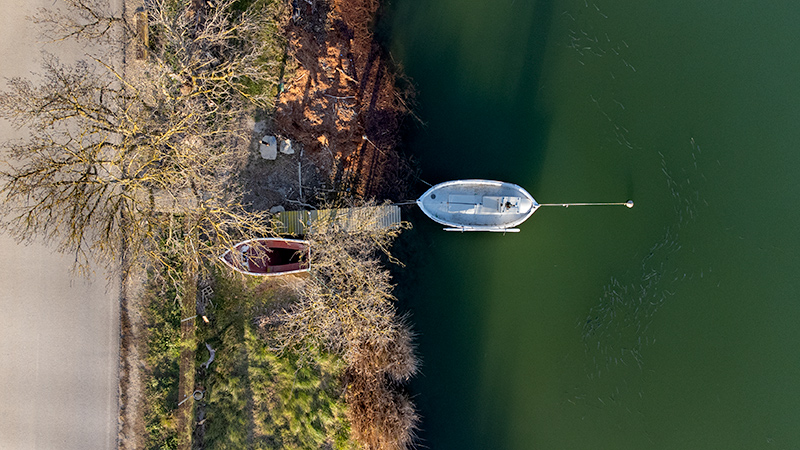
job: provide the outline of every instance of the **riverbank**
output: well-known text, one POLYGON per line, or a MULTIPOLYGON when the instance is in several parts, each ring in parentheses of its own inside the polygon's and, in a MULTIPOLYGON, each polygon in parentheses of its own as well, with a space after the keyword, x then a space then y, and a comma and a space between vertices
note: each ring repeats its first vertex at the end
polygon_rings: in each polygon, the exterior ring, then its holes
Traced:
MULTIPOLYGON (((249 157, 238 177, 245 189, 245 201, 254 210, 266 211, 278 206, 288 209, 314 207, 323 202, 356 202, 374 198, 399 200, 405 198, 405 187, 413 171, 397 149, 401 124, 408 113, 406 105, 409 94, 398 88, 392 66, 370 29, 380 6, 376 1, 347 2, 336 0, 329 2, 297 2, 296 9, 271 1, 269 10, 276 42, 285 42, 285 53, 280 59, 280 82, 275 87, 275 105, 255 111, 249 157), (262 158, 259 153, 260 139, 267 133, 293 141, 294 153, 280 153, 275 160, 262 158)), ((145 447, 155 444, 159 436, 168 436, 181 448, 215 448, 228 441, 217 437, 226 435, 226 427, 238 427, 236 419, 248 422, 238 433, 247 441, 276 441, 271 429, 289 441, 293 428, 246 408, 269 401, 281 405, 279 400, 256 399, 260 388, 248 374, 238 386, 226 386, 223 381, 232 377, 224 370, 240 370, 243 363, 236 359, 243 344, 230 336, 223 339, 221 325, 232 319, 226 313, 209 307, 210 325, 199 324, 191 336, 183 336, 180 346, 205 351, 201 341, 208 339, 224 345, 212 370, 200 369, 201 360, 194 361, 198 371, 196 386, 176 384, 162 398, 181 401, 189 391, 210 389, 203 402, 174 403, 163 409, 164 431, 142 401, 161 374, 150 365, 141 367, 145 342, 154 335, 139 311, 128 311, 128 305, 143 310, 148 302, 130 299, 124 313, 121 392, 122 396, 121 448, 139 448, 145 427, 150 438, 145 447), (186 414, 193 414, 192 433, 186 433, 186 414), (228 392, 235 392, 236 402, 226 401, 228 392)), ((382 411, 394 408, 401 399, 406 428, 413 429, 416 418, 412 405, 396 390, 399 380, 384 386, 382 367, 338 370, 336 392, 352 391, 350 398, 360 411, 354 417, 366 425, 354 426, 354 433, 372 441, 389 442, 396 439, 409 443, 412 435, 384 438, 385 430, 392 429, 382 411), (377 385, 383 395, 366 397, 361 394, 370 390, 377 385)), ((248 329, 254 318, 242 309, 236 325, 248 329)), ((252 335, 246 343, 249 349, 262 356, 267 349, 253 347, 257 339, 252 335)), ((272 397, 282 396, 286 385, 269 387, 272 397)), ((215 298, 216 305, 236 304, 236 298, 215 298)), ((294 353, 274 361, 291 365, 294 353)), ((301 395, 329 395, 328 391, 310 392, 301 395)), ((186 374, 183 357, 178 374, 186 374)), ((301 355, 305 359, 315 360, 319 355, 301 355)), ((289 383, 289 394, 296 395, 295 387, 289 383)), ((270 303, 268 296, 253 301, 270 303)), ((193 315, 184 304, 185 318, 193 315)), ((344 396, 330 401, 344 403, 344 396)), ((150 302, 165 300, 154 296, 150 302)), ((244 361, 257 361, 245 355, 244 361)), ((343 362, 332 355, 336 364, 343 362)), ((252 365, 248 370, 262 370, 252 365)))
MULTIPOLYGON (((199 391, 195 359, 201 327, 215 325, 213 307, 206 316, 208 295, 196 285, 217 275, 218 256, 245 237, 277 235, 271 221, 274 206, 311 208, 327 203, 364 203, 371 198, 399 198, 408 171, 395 148, 406 101, 396 88, 386 57, 369 30, 379 3, 360 3, 266 0, 125 3, 120 10, 100 1, 67 0, 59 6, 40 9, 32 19, 49 39, 78 41, 89 54, 82 60, 68 63, 46 55, 41 64, 42 79, 13 78, 0 97, 0 114, 18 127, 29 129, 30 139, 4 143, 2 159, 20 163, 4 165, 1 194, 12 217, 4 225, 19 241, 34 241, 34 236, 46 236, 75 258, 75 268, 89 270, 97 260, 117 269, 107 276, 121 283, 120 307, 118 448, 202 448, 192 440, 192 430, 214 418, 201 418, 191 395, 199 391), (267 132, 298 144, 277 160, 258 150, 267 132), (243 194, 254 180, 278 194, 275 204, 257 192, 250 195, 264 200, 250 204, 243 194), (285 176, 297 163, 296 177, 285 176)), ((292 310, 302 317, 304 305, 333 298, 329 293, 346 292, 357 308, 348 310, 351 328, 346 348, 330 340, 319 343, 347 363, 344 379, 353 432, 369 448, 398 448, 393 442, 409 442, 416 415, 399 386, 413 374, 415 366, 408 333, 393 309, 392 287, 381 261, 398 229, 354 233, 351 229, 313 238, 316 272, 297 293, 305 301, 292 310), (376 326, 367 327, 357 321, 371 307, 376 326), (369 282, 339 286, 357 274, 369 282), (331 264, 318 263, 327 250, 331 264), (400 429, 399 438, 383 432, 400 429)), ((305 347, 284 348, 283 354, 305 351, 305 347)), ((334 326, 328 337, 340 335, 334 326)))
POLYGON ((330 183, 340 191, 356 197, 401 200, 405 198, 407 182, 413 172, 405 158, 397 150, 400 139, 400 127, 409 113, 408 102, 411 92, 398 86, 398 74, 372 30, 381 4, 376 0, 332 0, 328 2, 298 2, 291 21, 285 27, 289 56, 297 62, 291 78, 284 81, 277 101, 274 119, 277 132, 302 143, 307 155, 317 155, 318 160, 328 162, 324 172, 330 175, 330 183))

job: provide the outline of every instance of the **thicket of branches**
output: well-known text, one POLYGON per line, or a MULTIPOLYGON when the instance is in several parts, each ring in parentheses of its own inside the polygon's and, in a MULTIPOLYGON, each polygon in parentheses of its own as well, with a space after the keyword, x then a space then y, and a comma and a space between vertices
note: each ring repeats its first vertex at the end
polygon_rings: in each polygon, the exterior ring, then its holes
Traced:
MULTIPOLYGON (((105 45, 121 41, 128 52, 100 52, 72 64, 46 54, 39 79, 13 78, 0 95, 0 116, 30 131, 29 137, 3 143, 0 171, 0 195, 3 201, 3 225, 21 241, 43 236, 74 255, 79 267, 96 257, 113 260, 123 257, 132 262, 162 266, 151 272, 171 274, 170 268, 212 260, 243 237, 272 235, 265 213, 246 209, 235 175, 247 161, 250 136, 246 123, 254 108, 271 106, 278 80, 275 18, 289 2, 221 0, 213 3, 200 0, 148 0, 144 12, 127 17, 107 8, 105 0, 63 0, 63 7, 39 11, 34 19, 52 40, 72 39, 105 45), (147 59, 132 62, 133 53, 147 59)), ((366 215, 349 222, 348 232, 338 221, 318 221, 306 236, 312 244, 310 277, 298 285, 298 302, 261 322, 274 330, 276 350, 287 351, 313 345, 342 355, 347 364, 345 397, 353 434, 367 449, 401 449, 410 447, 418 417, 401 385, 418 370, 409 329, 396 312, 390 276, 381 263, 399 229, 379 230, 366 215)))
POLYGON ((311 271, 308 279, 296 285, 299 300, 287 308, 259 320, 260 324, 269 330, 274 349, 280 352, 297 351, 309 346, 340 354, 347 364, 345 399, 348 405, 348 415, 354 437, 368 449, 405 449, 412 445, 418 417, 413 404, 403 390, 403 383, 416 373, 418 366, 412 343, 412 335, 405 321, 398 316, 390 276, 382 261, 391 242, 398 233, 399 229, 377 230, 367 222, 355 219, 348 224, 358 223, 363 226, 361 231, 345 231, 335 222, 317 223, 307 237, 311 242, 311 271))
POLYGON ((45 55, 39 80, 13 78, 0 96, 0 115, 17 127, 30 129, 29 137, 3 144, 0 194, 4 199, 5 226, 21 241, 43 235, 57 243, 62 251, 74 252, 77 265, 85 265, 92 256, 116 260, 125 248, 129 259, 168 264, 190 260, 212 260, 241 236, 270 234, 266 214, 246 210, 235 176, 247 159, 250 138, 246 120, 255 106, 268 106, 272 101, 278 72, 268 57, 276 45, 273 25, 267 25, 267 4, 258 1, 243 9, 233 0, 212 3, 178 0, 155 0, 146 2, 146 27, 137 26, 99 0, 65 0, 63 7, 40 10, 34 19, 52 40, 69 39, 105 44, 101 52, 74 63, 65 63, 50 55, 45 55), (123 55, 113 51, 113 41, 130 46, 143 44, 143 30, 150 36, 146 62, 122 65, 123 55))

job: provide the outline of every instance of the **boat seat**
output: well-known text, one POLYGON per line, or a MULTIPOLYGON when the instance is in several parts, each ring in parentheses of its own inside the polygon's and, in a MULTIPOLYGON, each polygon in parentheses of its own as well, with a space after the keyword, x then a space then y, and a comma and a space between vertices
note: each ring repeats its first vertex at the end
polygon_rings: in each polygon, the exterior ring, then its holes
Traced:
POLYGON ((481 202, 481 197, 473 195, 449 195, 447 204, 449 212, 468 213, 477 213, 477 208, 481 202))
POLYGON ((484 209, 484 212, 489 213, 497 213, 501 212, 501 197, 491 196, 484 196, 482 199, 482 205, 484 209))
POLYGON ((498 196, 457 195, 450 195, 448 198, 448 212, 467 214, 502 214, 507 213, 518 214, 520 211, 519 207, 520 201, 520 197, 498 196))

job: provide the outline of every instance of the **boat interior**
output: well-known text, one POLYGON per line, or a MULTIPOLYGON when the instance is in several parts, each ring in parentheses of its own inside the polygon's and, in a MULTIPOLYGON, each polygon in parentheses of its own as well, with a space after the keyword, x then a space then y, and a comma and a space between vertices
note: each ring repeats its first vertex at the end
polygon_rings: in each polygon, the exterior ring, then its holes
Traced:
POLYGON ((449 195, 447 204, 448 212, 454 213, 471 214, 520 214, 520 197, 501 196, 457 195, 449 195))
POLYGON ((232 252, 226 259, 230 260, 232 256, 234 260, 233 263, 244 270, 253 273, 269 273, 284 272, 298 270, 308 267, 308 262, 303 259, 303 252, 295 249, 285 248, 258 249, 246 245, 238 249, 240 251, 232 252))

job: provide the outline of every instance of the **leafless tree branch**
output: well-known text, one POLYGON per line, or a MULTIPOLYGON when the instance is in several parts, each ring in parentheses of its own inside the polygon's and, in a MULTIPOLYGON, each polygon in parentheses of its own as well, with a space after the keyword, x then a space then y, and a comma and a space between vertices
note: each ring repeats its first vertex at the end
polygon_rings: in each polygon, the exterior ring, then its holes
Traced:
MULTIPOLYGON (((0 96, 0 115, 18 128, 30 129, 30 137, 4 143, 0 174, 7 229, 21 241, 43 236, 58 244, 61 250, 76 254, 76 265, 85 267, 90 255, 116 261, 124 248, 129 259, 174 267, 182 260, 213 260, 243 236, 272 234, 267 214, 246 209, 235 175, 248 158, 249 131, 245 120, 255 106, 265 106, 271 103, 269 84, 276 77, 264 62, 263 20, 259 10, 236 11, 231 0, 196 9, 197 2, 156 0, 147 3, 147 15, 154 42, 145 68, 134 76, 119 67, 116 58, 99 55, 68 65, 51 55, 44 55, 40 83, 22 78, 11 79, 0 96)), ((53 40, 74 39, 102 43, 109 39, 131 39, 136 32, 101 0, 64 0, 63 6, 39 10, 34 19, 53 40)))

